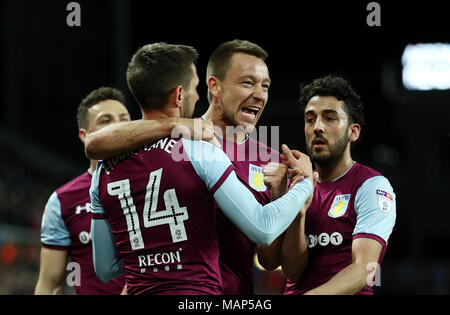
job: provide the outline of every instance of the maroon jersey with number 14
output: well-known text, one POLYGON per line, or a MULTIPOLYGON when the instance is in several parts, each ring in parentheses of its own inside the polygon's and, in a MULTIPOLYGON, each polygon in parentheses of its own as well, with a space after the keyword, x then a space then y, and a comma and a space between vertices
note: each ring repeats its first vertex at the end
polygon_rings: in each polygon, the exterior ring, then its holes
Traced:
MULTIPOLYGON (((222 284, 218 260, 219 255, 214 193, 220 186, 221 179, 210 191, 204 182, 197 174, 183 147, 183 143, 180 139, 164 138, 139 150, 116 159, 104 162, 99 178, 98 193, 105 212, 104 217, 108 219, 119 254, 123 260, 127 276, 128 294, 222 294, 222 284), (185 156, 181 161, 174 160, 171 153, 175 150, 185 156)), ((232 165, 222 174, 223 179, 232 171, 232 165)))

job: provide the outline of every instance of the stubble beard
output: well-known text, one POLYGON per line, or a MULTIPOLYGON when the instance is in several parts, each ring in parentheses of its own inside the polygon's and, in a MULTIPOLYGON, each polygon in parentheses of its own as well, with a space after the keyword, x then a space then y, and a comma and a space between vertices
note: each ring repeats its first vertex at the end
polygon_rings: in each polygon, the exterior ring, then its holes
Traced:
POLYGON ((329 154, 319 154, 315 153, 312 149, 311 144, 307 144, 307 150, 312 162, 320 166, 325 167, 336 165, 339 160, 341 160, 346 150, 349 141, 348 132, 346 131, 342 137, 332 145, 328 144, 329 154))

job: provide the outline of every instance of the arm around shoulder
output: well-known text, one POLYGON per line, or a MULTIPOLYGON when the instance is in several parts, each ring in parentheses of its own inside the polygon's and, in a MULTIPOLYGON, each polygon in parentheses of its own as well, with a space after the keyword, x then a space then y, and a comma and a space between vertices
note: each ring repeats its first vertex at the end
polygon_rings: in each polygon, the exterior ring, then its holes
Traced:
POLYGON ((95 160, 104 160, 113 157, 122 153, 126 153, 137 149, 147 144, 167 136, 171 136, 172 131, 180 122, 181 118, 162 118, 153 120, 141 120, 117 123, 105 127, 88 135, 85 142, 85 150, 88 157, 95 160))

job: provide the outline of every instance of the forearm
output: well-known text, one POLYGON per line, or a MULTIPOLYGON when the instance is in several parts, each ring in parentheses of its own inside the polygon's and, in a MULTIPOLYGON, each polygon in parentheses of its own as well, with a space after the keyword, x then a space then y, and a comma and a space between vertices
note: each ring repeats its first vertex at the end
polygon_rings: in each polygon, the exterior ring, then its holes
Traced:
POLYGON ((293 281, 297 281, 303 273, 308 263, 308 246, 305 231, 305 218, 304 211, 301 211, 293 222, 286 231, 283 243, 281 249, 281 264, 284 274, 293 281))
POLYGON ((93 252, 93 262, 95 271, 98 277, 104 282, 108 282, 114 278, 121 275, 125 272, 122 259, 121 261, 117 256, 113 236, 108 223, 105 219, 92 219, 91 228, 93 252))
POLYGON ((349 295, 354 294, 358 292, 364 288, 367 284, 367 278, 369 275, 366 267, 361 264, 357 263, 352 263, 338 273, 332 278, 327 282, 320 286, 305 293, 305 295, 349 295))
POLYGON ((89 158, 96 160, 103 160, 114 157, 119 154, 129 152, 161 138, 171 135, 172 131, 178 124, 182 118, 162 118, 153 120, 143 120, 119 123, 111 125, 89 134, 86 139, 85 146, 86 153, 89 158))
POLYGON ((281 259, 280 255, 281 247, 284 238, 284 234, 282 234, 271 244, 268 246, 257 245, 257 250, 258 260, 261 266, 267 270, 271 271, 277 269, 281 264, 281 259))
POLYGON ((39 279, 34 292, 35 295, 58 295, 62 294, 62 292, 61 283, 53 283, 46 281, 42 279, 39 279))
POLYGON ((68 255, 68 251, 64 250, 57 250, 49 249, 42 247, 41 250, 40 265, 40 269, 38 281, 36 285, 34 294, 39 295, 52 295, 61 294, 62 288, 62 284, 64 276, 66 269, 66 264, 68 255))
POLYGON ((250 191, 239 181, 233 172, 217 191, 214 196, 219 206, 227 217, 249 238, 255 243, 267 246, 269 245, 288 228, 311 193, 312 189, 312 183, 307 179, 297 185, 286 194, 280 198, 264 206, 258 203, 250 191))

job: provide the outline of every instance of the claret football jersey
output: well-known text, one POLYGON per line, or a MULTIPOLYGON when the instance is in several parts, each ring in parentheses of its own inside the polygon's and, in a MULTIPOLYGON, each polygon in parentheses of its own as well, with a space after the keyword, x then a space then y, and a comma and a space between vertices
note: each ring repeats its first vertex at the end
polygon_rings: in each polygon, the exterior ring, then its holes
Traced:
MULTIPOLYGON (((368 238, 378 241, 382 246, 382 251, 378 262, 373 263, 381 265, 388 243, 389 238, 395 225, 396 211, 395 194, 392 187, 387 179, 379 173, 368 167, 355 162, 353 166, 342 176, 334 181, 317 183, 312 202, 306 213, 305 232, 308 242, 309 261, 303 275, 296 283, 287 279, 284 294, 302 294, 321 285, 329 280, 344 268, 352 263, 352 255, 351 248, 353 240, 359 238, 368 238)), ((373 294, 372 288, 369 284, 356 294, 373 294)), ((372 269, 376 266, 367 266, 372 269)))
POLYGON ((103 162, 98 179, 98 195, 105 212, 93 218, 99 219, 106 218, 109 222, 119 256, 123 261, 126 272, 128 293, 133 294, 219 294, 223 293, 218 260, 219 254, 214 194, 233 169, 229 161, 225 163, 218 162, 209 168, 219 180, 213 183, 201 179, 194 168, 193 154, 182 143, 194 143, 183 139, 163 138, 136 151, 103 162))
MULTIPOLYGON (((255 253, 256 244, 250 240, 224 215, 222 211, 218 211, 217 217, 218 221, 220 256, 220 266, 224 288, 224 294, 231 295, 252 295, 254 287, 253 276, 253 257, 255 253)), ((237 143, 226 139, 222 139, 222 148, 232 162, 235 171, 238 178, 253 194, 260 204, 264 205, 270 202, 271 198, 269 190, 264 184, 264 176, 262 171, 262 167, 272 161, 279 162, 279 152, 248 136, 245 141, 241 143, 237 143)))
POLYGON ((56 190, 50 197, 46 205, 42 220, 41 235, 42 247, 57 250, 67 250, 72 262, 78 264, 68 269, 78 272, 79 269, 79 279, 74 278, 72 282, 74 283, 77 294, 120 294, 125 284, 125 277, 119 277, 107 283, 103 283, 96 275, 94 270, 92 258, 92 242, 90 236, 91 220, 92 216, 91 211, 91 204, 89 192, 92 175, 88 172, 86 172, 56 190))

